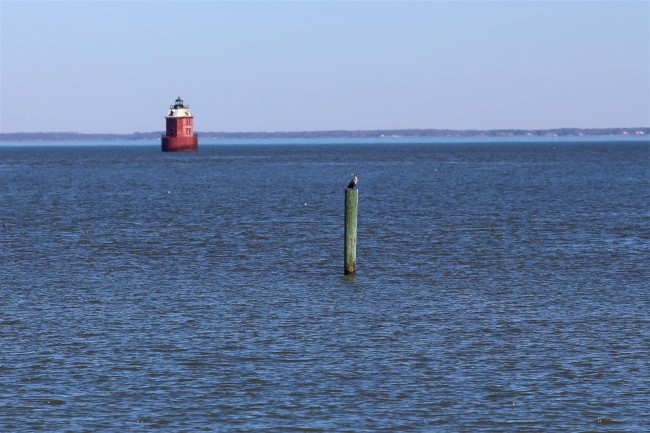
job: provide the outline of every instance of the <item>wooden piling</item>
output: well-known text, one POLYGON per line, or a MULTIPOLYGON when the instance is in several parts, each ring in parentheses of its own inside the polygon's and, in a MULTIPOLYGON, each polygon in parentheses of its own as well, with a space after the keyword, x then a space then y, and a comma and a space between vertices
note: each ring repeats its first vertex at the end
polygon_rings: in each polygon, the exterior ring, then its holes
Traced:
POLYGON ((345 222, 344 235, 345 239, 344 250, 344 271, 345 275, 356 275, 356 254, 357 232, 358 197, 358 190, 356 189, 347 188, 345 191, 345 222))

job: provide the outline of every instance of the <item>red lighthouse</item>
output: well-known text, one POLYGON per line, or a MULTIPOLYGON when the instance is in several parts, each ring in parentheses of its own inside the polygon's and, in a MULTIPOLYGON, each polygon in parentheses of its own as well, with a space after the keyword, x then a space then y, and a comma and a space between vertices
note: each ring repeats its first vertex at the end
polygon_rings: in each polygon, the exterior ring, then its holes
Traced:
POLYGON ((190 111, 188 106, 183 104, 183 100, 178 97, 166 116, 166 135, 161 139, 162 151, 177 152, 196 152, 198 149, 198 138, 194 132, 193 116, 190 111))

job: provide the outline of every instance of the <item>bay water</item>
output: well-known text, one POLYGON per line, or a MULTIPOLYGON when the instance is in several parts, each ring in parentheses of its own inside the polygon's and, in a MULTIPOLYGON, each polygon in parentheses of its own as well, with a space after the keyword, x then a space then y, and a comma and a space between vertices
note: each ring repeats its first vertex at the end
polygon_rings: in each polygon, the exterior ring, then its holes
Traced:
POLYGON ((0 146, 0 431, 122 432, 126 431, 429 432, 641 432, 650 431, 650 142, 646 140, 521 140, 452 141, 381 139, 235 143, 202 143, 196 154, 162 153, 157 143, 66 143, 53 146, 36 143, 0 146), (343 192, 354 171, 359 175, 359 217, 356 277, 343 276, 343 192))

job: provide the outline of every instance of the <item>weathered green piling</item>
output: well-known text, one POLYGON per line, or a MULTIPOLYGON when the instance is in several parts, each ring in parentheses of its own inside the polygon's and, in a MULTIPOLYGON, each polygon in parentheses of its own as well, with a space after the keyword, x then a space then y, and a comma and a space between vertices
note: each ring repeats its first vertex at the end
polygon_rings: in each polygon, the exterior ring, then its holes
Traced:
POLYGON ((345 222, 344 235, 345 239, 344 250, 344 273, 347 275, 356 275, 356 254, 357 232, 358 197, 358 190, 356 189, 347 188, 345 191, 345 222))

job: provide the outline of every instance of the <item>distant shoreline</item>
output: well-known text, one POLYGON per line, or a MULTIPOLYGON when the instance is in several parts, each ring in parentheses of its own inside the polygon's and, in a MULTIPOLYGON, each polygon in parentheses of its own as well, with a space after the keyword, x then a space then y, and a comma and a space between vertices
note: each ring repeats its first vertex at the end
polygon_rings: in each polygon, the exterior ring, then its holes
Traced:
MULTIPOLYGON (((616 137, 643 136, 650 137, 650 127, 637 127, 635 128, 566 128, 535 130, 513 129, 483 130, 414 129, 378 130, 341 130, 319 131, 289 131, 267 132, 197 132, 200 139, 218 140, 245 139, 286 139, 304 138, 308 139, 329 138, 471 138, 498 137, 599 137, 607 136, 616 137)), ((129 134, 103 134, 68 132, 8 133, 0 133, 0 141, 101 141, 112 140, 116 141, 151 140, 160 139, 164 132, 159 130, 152 132, 136 132, 129 134)))

